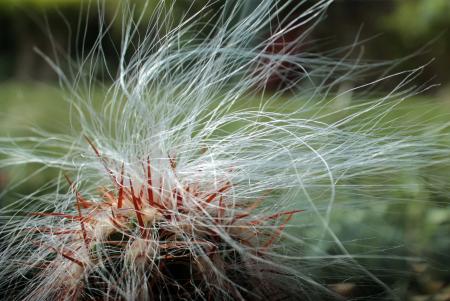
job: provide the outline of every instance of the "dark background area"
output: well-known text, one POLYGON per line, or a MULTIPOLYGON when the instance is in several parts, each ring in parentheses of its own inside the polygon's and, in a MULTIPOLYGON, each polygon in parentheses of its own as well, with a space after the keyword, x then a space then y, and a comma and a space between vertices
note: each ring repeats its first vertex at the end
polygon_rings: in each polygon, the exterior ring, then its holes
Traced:
MULTIPOLYGON (((358 35, 364 46, 363 59, 383 61, 401 59, 414 54, 414 58, 406 61, 400 68, 415 68, 420 65, 429 64, 417 81, 421 83, 431 80, 445 87, 450 81, 448 69, 450 62, 450 0, 413 0, 409 1, 395 0, 339 0, 331 5, 324 20, 313 33, 310 39, 317 42, 315 51, 324 51, 352 44, 358 35)), ((53 81, 57 79, 49 66, 33 49, 37 48, 47 55, 52 56, 54 45, 61 52, 73 58, 79 56, 94 41, 98 33, 97 8, 87 5, 88 1, 46 0, 32 0, 24 1, 4 0, 0 6, 0 81, 27 81, 31 80, 46 81, 53 81), (87 26, 81 19, 88 20, 86 37, 76 36, 77 28, 87 26)), ((111 31, 110 44, 104 47, 112 65, 114 64, 114 46, 120 46, 120 18, 116 18, 116 28, 111 31)), ((117 6, 118 1, 106 1, 107 12, 105 18, 108 23, 113 19, 114 10, 117 6)), ((177 1, 174 17, 185 12, 190 5, 187 1, 177 1)), ((190 8, 191 13, 200 8, 206 1, 196 1, 197 5, 190 8)), ((250 1, 246 8, 250 10, 259 1, 250 1)), ((150 15, 156 4, 153 1, 148 10, 150 15)), ((429 93, 438 93, 440 89, 432 89, 429 93)))

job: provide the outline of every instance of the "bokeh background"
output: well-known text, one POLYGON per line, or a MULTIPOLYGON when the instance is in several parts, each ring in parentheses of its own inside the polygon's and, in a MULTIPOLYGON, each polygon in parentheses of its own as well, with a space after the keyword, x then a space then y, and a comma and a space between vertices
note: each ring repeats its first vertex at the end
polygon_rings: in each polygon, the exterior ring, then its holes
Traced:
MULTIPOLYGON (((63 131, 67 128, 69 117, 67 104, 63 101, 64 93, 58 86, 58 78, 50 66, 38 52, 44 53, 53 59, 57 57, 62 66, 82 56, 96 40, 99 28, 98 10, 87 1, 77 0, 0 0, 0 136, 17 136, 30 134, 30 127, 51 131, 63 131), (86 28, 86 35, 78 35, 79 28, 86 28), (61 99, 60 105, 55 106, 55 99, 61 99)), ((402 61, 397 67, 402 70, 428 64, 423 73, 414 80, 418 86, 424 84, 437 86, 410 100, 399 108, 400 122, 415 122, 419 120, 431 126, 450 122, 450 0, 336 0, 327 12, 325 20, 312 32, 310 39, 316 51, 326 51, 354 43, 356 37, 363 42, 362 52, 355 53, 370 61, 402 61)), ((450 300, 450 190, 450 166, 441 166, 405 175, 399 175, 398 183, 415 183, 415 189, 398 190, 398 198, 412 201, 384 205, 376 211, 345 216, 337 220, 335 227, 341 238, 349 241, 364 234, 365 225, 384 225, 379 229, 368 229, 373 232, 387 233, 365 245, 371 244, 391 248, 386 254, 392 255, 427 258, 426 262, 391 261, 375 260, 367 265, 375 267, 389 265, 394 273, 386 273, 383 279, 408 300, 450 300)), ((50 171, 29 177, 40 166, 25 166, 18 168, 0 168, 0 206, 5 206, 22 194, 26 194, 44 186, 55 175, 50 171)), ((113 69, 117 65, 116 52, 120 45, 121 19, 114 14, 120 1, 106 0, 104 19, 113 26, 104 47, 107 64, 113 69)), ((187 11, 193 13, 205 4, 207 0, 187 1, 177 1, 173 10, 168 10, 174 20, 187 11)), ((350 281, 343 283, 336 283, 336 287, 343 295, 366 298, 373 293, 350 281)), ((258 0, 247 0, 248 4, 245 9, 250 11, 258 4, 258 0)), ((276 90, 284 85, 276 79, 270 88, 276 90)), ((151 1, 147 8, 149 17, 156 4, 151 1)), ((139 10, 143 8, 142 1, 134 0, 139 10)), ((388 91, 391 87, 387 84, 379 88, 388 91)), ((219 9, 222 3, 218 2, 212 9, 219 9)), ((358 251, 358 244, 354 244, 354 250, 358 251)), ((450 141, 443 142, 450 146, 450 141)))

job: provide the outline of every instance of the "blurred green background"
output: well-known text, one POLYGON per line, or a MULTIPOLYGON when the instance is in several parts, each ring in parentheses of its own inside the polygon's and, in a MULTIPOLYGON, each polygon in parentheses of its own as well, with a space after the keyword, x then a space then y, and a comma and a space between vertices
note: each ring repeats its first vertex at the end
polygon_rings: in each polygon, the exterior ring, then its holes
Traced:
MULTIPOLYGON (((91 1, 69 0, 0 0, 0 136, 30 135, 29 127, 61 132, 68 128, 69 113, 67 104, 63 100, 64 94, 58 87, 57 77, 48 64, 34 49, 38 49, 53 58, 56 52, 76 60, 94 43, 99 29, 98 21, 98 10, 87 4, 91 1), (75 34, 80 27, 88 28, 86 37, 75 34), (61 106, 55 106, 55 99, 61 99, 61 106)), ((360 32, 360 40, 365 40, 363 59, 382 61, 403 58, 414 54, 415 56, 399 65, 400 70, 428 64, 424 72, 415 80, 417 85, 425 83, 441 85, 402 104, 393 117, 398 118, 405 124, 419 122, 440 125, 450 121, 450 0, 337 0, 329 9, 324 20, 311 34, 310 41, 317 41, 313 48, 319 52, 344 46, 352 43, 360 32)), ((421 169, 411 174, 399 174, 397 182, 413 184, 416 189, 400 189, 393 198, 412 201, 389 204, 384 203, 371 212, 359 212, 348 216, 336 217, 335 228, 341 238, 350 242, 363 236, 371 237, 380 233, 386 234, 368 242, 348 243, 349 249, 358 252, 361 244, 384 248, 393 248, 385 254, 404 256, 423 256, 430 260, 425 263, 411 263, 407 261, 392 261, 374 260, 365 264, 375 268, 390 264, 394 272, 382 278, 406 300, 450 300, 450 193, 448 189, 450 182, 450 166, 440 166, 429 169, 421 169), (380 225, 379 229, 370 228, 369 225, 380 225)), ((32 178, 23 185, 10 186, 36 170, 37 166, 25 166, 20 168, 0 170, 0 206, 4 206, 22 194, 30 193, 51 179, 55 175, 50 171, 32 178)), ((116 66, 116 50, 120 44, 120 17, 116 19, 104 47, 107 63, 116 66)), ((171 13, 174 20, 188 10, 192 13, 202 7, 207 1, 183 1, 179 0, 171 13)), ((338 283, 336 290, 355 298, 359 296, 366 300, 368 295, 377 292, 360 288, 349 280, 345 287, 338 283)), ((109 22, 114 19, 114 13, 121 1, 107 0, 105 18, 109 22)), ((259 1, 249 0, 246 9, 252 10, 259 1)), ((149 17, 156 4, 156 0, 146 7, 149 17)), ((134 0, 139 10, 143 8, 142 1, 134 0)), ((323 279, 333 279, 324 270, 323 279)), ((210 9, 221 7, 220 2, 210 9)), ((283 83, 278 83, 271 88, 275 89, 283 83)), ((168 9, 172 1, 165 1, 168 9)), ((450 147, 450 140, 442 142, 450 147)), ((61 59, 61 65, 69 60, 61 59)))

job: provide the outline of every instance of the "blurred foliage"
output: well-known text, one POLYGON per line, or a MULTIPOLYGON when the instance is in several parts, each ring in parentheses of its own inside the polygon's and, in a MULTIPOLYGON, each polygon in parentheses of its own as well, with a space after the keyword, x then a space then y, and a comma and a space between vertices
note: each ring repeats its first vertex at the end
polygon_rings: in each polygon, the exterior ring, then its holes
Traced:
MULTIPOLYGON (((64 94, 56 87, 40 84, 23 84, 11 82, 0 84, 0 137, 12 137, 31 136, 33 130, 67 132, 70 126, 69 113, 69 106, 64 100, 64 94)), ((53 170, 48 170, 30 177, 35 171, 42 167, 35 164, 30 164, 0 169, 0 205, 2 206, 18 199, 19 195, 26 195, 36 191, 55 178, 59 171, 53 170), (28 179, 25 184, 15 185, 28 177, 28 179), (9 191, 3 190, 6 186, 9 191)))
MULTIPOLYGON (((450 0, 385 0, 381 1, 373 0, 362 1, 358 0, 345 0, 343 1, 335 1, 328 10, 326 20, 320 24, 313 34, 314 38, 323 43, 318 45, 318 49, 325 52, 331 49, 339 49, 344 45, 356 45, 352 57, 371 62, 375 60, 381 61, 392 60, 396 63, 402 61, 393 72, 416 68, 420 66, 426 66, 420 76, 415 79, 415 84, 434 83, 446 85, 450 83, 450 74, 447 67, 450 63, 450 0)), ((436 93, 440 89, 431 89, 426 93, 436 93)), ((391 90, 393 86, 386 85, 385 90, 391 90)))
POLYGON ((249 0, 243 3, 236 0, 211 1, 207 0, 129 0, 125 1, 107 0, 101 0, 100 5, 96 1, 88 0, 0 0, 0 27, 7 30, 0 30, 0 80, 13 78, 20 81, 38 80, 43 81, 57 81, 56 76, 44 59, 32 49, 37 49, 64 67, 72 60, 79 60, 96 42, 100 31, 108 37, 102 40, 102 50, 105 57, 105 64, 110 70, 113 75, 118 62, 117 51, 121 46, 124 25, 123 21, 131 16, 140 21, 139 28, 142 34, 135 34, 134 38, 139 39, 145 33, 152 37, 162 36, 181 22, 188 20, 191 16, 196 15, 196 19, 205 22, 199 22, 198 26, 192 29, 191 35, 198 39, 206 38, 211 31, 216 29, 213 25, 219 16, 219 11, 236 2, 240 5, 240 11, 237 18, 242 18, 259 4, 259 0, 249 0), (201 14, 195 15, 201 10, 201 14))
POLYGON ((397 3, 395 11, 383 21, 386 28, 389 28, 401 34, 403 38, 410 39, 414 39, 420 37, 437 35, 435 34, 440 33, 435 31, 436 27, 445 28, 450 25, 450 1, 446 0, 411 0, 413 1, 396 0, 397 3))
POLYGON ((178 0, 174 2, 173 0, 129 0, 125 1, 109 0, 101 0, 100 5, 91 0, 0 0, 0 9, 10 8, 26 10, 40 9, 49 10, 56 8, 70 8, 78 10, 88 6, 95 8, 104 5, 108 12, 114 11, 118 9, 123 11, 123 5, 129 3, 132 5, 135 14, 138 15, 142 14, 149 18, 158 6, 166 9, 166 12, 170 12, 173 18, 177 16, 181 11, 189 9, 194 10, 206 5, 207 0, 197 0, 193 2, 188 0, 178 0))
POLYGON ((447 67, 450 63, 450 0, 394 0, 395 5, 391 13, 384 17, 380 18, 380 22, 379 31, 384 31, 386 35, 382 48, 387 48, 383 53, 399 56, 403 56, 420 51, 414 60, 411 60, 407 67, 416 67, 419 65, 428 65, 423 75, 418 81, 425 82, 433 78, 435 83, 448 85, 450 82, 450 74, 447 67), (430 59, 435 59, 435 61, 430 63, 430 59))
POLYGON ((2 0, 0 3, 0 7, 16 7, 14 8, 24 7, 28 8, 37 7, 44 8, 58 6, 73 6, 82 4, 84 2, 89 2, 89 0, 2 0))

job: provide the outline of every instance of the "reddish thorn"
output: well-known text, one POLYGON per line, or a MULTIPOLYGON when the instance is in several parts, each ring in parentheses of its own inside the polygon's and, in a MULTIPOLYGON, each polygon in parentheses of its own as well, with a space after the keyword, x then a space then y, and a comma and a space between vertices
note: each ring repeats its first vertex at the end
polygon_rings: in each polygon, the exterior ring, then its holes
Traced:
POLYGON ((65 252, 61 252, 54 247, 52 246, 47 246, 50 248, 54 250, 54 251, 62 256, 67 259, 84 268, 85 266, 85 264, 79 260, 74 258, 73 257, 69 255, 64 253, 65 252))
POLYGON ((167 208, 160 204, 155 202, 154 206, 158 208, 156 209, 159 209, 160 214, 161 213, 165 210, 167 209, 167 208))
POLYGON ((285 228, 287 224, 292 218, 295 213, 297 213, 294 211, 292 211, 288 213, 284 213, 288 215, 285 221, 277 228, 275 232, 269 240, 264 244, 263 249, 266 249, 272 245, 278 237, 280 237, 285 228))
MULTIPOLYGON (((144 224, 140 210, 141 210, 141 205, 142 205, 139 199, 135 196, 134 191, 134 189, 131 181, 130 179, 130 183, 131 193, 132 199, 135 210, 135 211, 139 226, 141 227, 142 231, 144 231, 144 224)), ((144 232, 143 233, 144 235, 144 232)))
POLYGON ((233 219, 230 224, 234 223, 236 220, 244 218, 250 215, 251 211, 259 206, 262 201, 262 199, 258 199, 258 200, 254 202, 249 206, 246 208, 247 212, 248 213, 244 213, 236 215, 233 219))
POLYGON ((110 205, 114 203, 116 199, 115 198, 114 194, 110 192, 106 191, 103 192, 104 204, 108 204, 110 205))
POLYGON ((135 194, 134 188, 130 177, 130 190, 132 199, 135 200, 138 206, 139 210, 142 208, 142 203, 141 199, 137 196, 135 194))
POLYGON ((60 252, 60 255, 69 260, 73 262, 83 268, 84 268, 85 264, 79 260, 76 259, 62 252, 60 252))
POLYGON ((260 224, 262 222, 266 220, 276 219, 277 218, 284 215, 289 215, 291 216, 289 219, 293 216, 292 215, 300 212, 304 212, 304 210, 291 210, 293 211, 280 212, 263 218, 259 220, 250 222, 249 224, 254 225, 260 224))
POLYGON ((231 187, 230 183, 228 183, 225 185, 216 192, 212 194, 206 199, 206 203, 209 203, 214 200, 217 196, 218 195, 224 192, 230 188, 231 188, 231 187))
POLYGON ((223 197, 221 194, 219 201, 218 219, 222 219, 223 215, 224 215, 225 207, 223 205, 223 197))
POLYGON ((206 200, 206 203, 210 203, 211 201, 215 199, 218 194, 219 193, 213 193, 213 194, 209 196, 206 200))
POLYGON ((244 218, 250 215, 249 213, 244 213, 246 214, 239 214, 234 217, 233 222, 237 221, 236 220, 244 218))
POLYGON ((141 186, 139 194, 139 199, 142 199, 144 195, 144 190, 142 186, 141 186))
POLYGON ((111 218, 111 217, 109 218, 112 223, 118 228, 121 229, 122 227, 123 226, 119 224, 115 219, 115 217, 111 218))
POLYGON ((77 209, 79 217, 80 220, 79 220, 82 232, 82 234, 86 249, 89 251, 89 241, 85 227, 84 220, 81 209, 79 200, 77 197, 77 209))
POLYGON ((74 184, 67 175, 64 175, 64 176, 69 184, 71 188, 75 194, 77 199, 77 203, 78 201, 84 209, 91 207, 92 204, 84 199, 81 195, 76 189, 75 185, 74 184))
POLYGON ((85 134, 84 137, 93 150, 97 156, 97 157, 101 158, 101 155, 99 151, 90 139, 91 138, 88 138, 85 134))
POLYGON ((124 163, 122 163, 121 172, 121 179, 119 189, 118 198, 117 207, 118 209, 122 208, 123 203, 124 183, 124 163))
POLYGON ((75 234, 80 232, 80 230, 67 230, 65 231, 61 231, 51 233, 54 235, 62 235, 71 234, 75 234))
POLYGON ((98 158, 100 159, 104 167, 107 172, 111 177, 114 185, 117 186, 117 180, 112 171, 107 165, 107 163, 106 159, 102 157, 99 150, 98 149, 90 139, 85 135, 84 136, 86 140, 93 150, 98 158))

